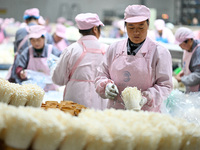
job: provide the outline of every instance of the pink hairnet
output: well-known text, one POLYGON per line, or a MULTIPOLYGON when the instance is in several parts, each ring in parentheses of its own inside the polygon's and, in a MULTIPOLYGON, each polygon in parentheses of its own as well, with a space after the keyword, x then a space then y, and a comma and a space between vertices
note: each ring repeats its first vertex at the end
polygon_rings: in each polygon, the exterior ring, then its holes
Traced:
POLYGON ((194 38, 194 36, 193 31, 188 28, 184 27, 181 27, 177 29, 175 33, 176 44, 180 44, 186 40, 189 39, 194 38))
POLYGON ((124 18, 125 22, 134 23, 141 22, 146 20, 150 18, 150 9, 143 5, 130 5, 125 9, 124 18))

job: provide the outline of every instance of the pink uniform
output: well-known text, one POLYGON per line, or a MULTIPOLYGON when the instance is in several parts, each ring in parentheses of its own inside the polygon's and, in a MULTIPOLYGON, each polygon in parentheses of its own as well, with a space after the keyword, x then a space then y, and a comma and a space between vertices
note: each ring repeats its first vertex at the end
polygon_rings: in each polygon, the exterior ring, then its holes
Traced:
POLYGON ((101 63, 107 48, 107 45, 103 44, 100 43, 96 37, 92 35, 87 35, 89 36, 84 36, 77 41, 79 42, 76 42, 67 47, 63 52, 59 61, 56 68, 55 68, 52 79, 54 83, 58 84, 59 85, 65 85, 64 100, 71 100, 75 102, 86 106, 87 107, 97 109, 105 109, 107 104, 107 100, 103 99, 96 93, 95 88, 94 82, 96 74, 96 70, 97 68, 101 63))
MULTIPOLYGON (((50 56, 51 55, 53 46, 51 45, 49 45, 48 48, 48 53, 47 57, 34 57, 33 50, 33 49, 31 46, 29 49, 29 60, 27 68, 28 69, 36 71, 45 73, 46 75, 50 75, 50 70, 47 63, 49 61, 47 61, 50 56)), ((53 90, 57 90, 58 88, 58 86, 54 84, 48 84, 50 85, 46 85, 44 89, 46 91, 53 90)))
POLYGON ((101 97, 105 98, 105 88, 107 83, 112 82, 118 87, 119 93, 115 100, 109 100, 108 104, 108 108, 124 109, 123 101, 120 96, 122 91, 128 86, 134 87, 135 86, 143 91, 147 91, 150 93, 149 97, 153 98, 148 100, 148 102, 142 108, 142 110, 153 111, 158 112, 160 111, 160 107, 163 101, 170 93, 172 89, 172 63, 171 56, 168 50, 162 46, 148 38, 147 37, 141 48, 135 56, 131 55, 127 55, 127 39, 116 43, 112 44, 109 48, 106 55, 106 59, 103 64, 98 70, 98 76, 95 81, 96 90, 101 97))
POLYGON ((54 43, 54 46, 61 51, 62 51, 69 45, 67 44, 65 39, 63 39, 61 40, 57 43, 54 43))
POLYGON ((162 36, 160 36, 157 30, 155 30, 149 31, 148 36, 154 40, 165 43, 169 43, 174 44, 175 40, 175 37, 172 31, 169 29, 165 27, 162 29, 162 36))

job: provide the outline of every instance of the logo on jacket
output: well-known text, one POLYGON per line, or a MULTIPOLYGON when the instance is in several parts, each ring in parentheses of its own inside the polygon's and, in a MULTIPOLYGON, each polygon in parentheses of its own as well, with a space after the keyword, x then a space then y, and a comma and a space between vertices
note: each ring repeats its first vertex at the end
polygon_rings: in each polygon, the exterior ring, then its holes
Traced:
POLYGON ((130 80, 130 76, 131 76, 130 72, 126 71, 125 70, 123 74, 124 78, 123 81, 125 82, 129 82, 130 80))

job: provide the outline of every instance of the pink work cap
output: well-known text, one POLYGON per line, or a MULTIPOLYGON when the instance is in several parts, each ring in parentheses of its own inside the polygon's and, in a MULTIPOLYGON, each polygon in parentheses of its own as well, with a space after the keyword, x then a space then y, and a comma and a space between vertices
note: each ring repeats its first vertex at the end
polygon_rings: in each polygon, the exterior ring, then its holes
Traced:
POLYGON ((4 21, 4 19, 2 18, 0 18, 0 26, 4 21))
POLYGON ((38 23, 41 25, 45 25, 46 23, 46 22, 42 16, 40 16, 38 20, 38 23))
POLYGON ((143 5, 130 5, 125 9, 124 18, 125 22, 131 23, 135 23, 144 21, 150 18, 150 9, 143 5))
POLYGON ((33 8, 25 10, 24 14, 24 18, 25 20, 29 18, 30 17, 35 17, 37 19, 40 17, 39 10, 38 8, 33 8))
POLYGON ((175 42, 176 44, 180 44, 188 39, 191 39, 192 38, 193 40, 194 36, 193 31, 190 29, 185 27, 181 27, 177 29, 175 33, 175 37, 176 41, 175 42))
POLYGON ((157 31, 158 30, 163 30, 165 26, 165 21, 161 19, 157 19, 156 21, 155 19, 154 25, 157 31))
POLYGON ((40 25, 33 25, 29 27, 29 38, 39 38, 43 35, 44 37, 46 33, 46 30, 44 26, 40 25))
POLYGON ((56 35, 62 38, 66 38, 66 27, 65 26, 61 24, 57 24, 56 27, 56 32, 55 30, 56 35))
POLYGON ((66 23, 67 19, 66 21, 65 17, 60 17, 57 19, 57 23, 63 24, 66 23))
POLYGON ((104 26, 104 25, 100 20, 97 14, 93 13, 81 13, 83 14, 78 14, 75 18, 75 20, 79 29, 82 30, 87 30, 93 28, 95 26, 100 26, 98 25, 104 26))

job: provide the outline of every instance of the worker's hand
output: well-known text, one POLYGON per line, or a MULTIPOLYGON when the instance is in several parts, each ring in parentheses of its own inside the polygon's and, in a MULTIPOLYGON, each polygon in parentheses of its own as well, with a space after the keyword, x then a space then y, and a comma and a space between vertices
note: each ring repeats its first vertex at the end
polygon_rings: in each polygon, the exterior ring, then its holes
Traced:
POLYGON ((142 108, 143 106, 144 105, 147 103, 147 98, 143 96, 142 97, 142 98, 139 104, 142 108))
POLYGON ((27 75, 25 71, 23 70, 21 70, 20 74, 20 78, 24 80, 25 79, 27 78, 27 75))
POLYGON ((181 77, 184 76, 184 72, 182 71, 177 75, 175 77, 178 82, 181 82, 181 77))
POLYGON ((119 93, 119 92, 116 85, 111 83, 109 83, 106 85, 105 92, 105 96, 109 99, 115 99, 115 98, 119 93))
POLYGON ((146 104, 150 106, 152 105, 153 99, 153 98, 150 92, 148 91, 143 91, 142 94, 142 99, 140 103, 140 105, 141 107, 146 104))

